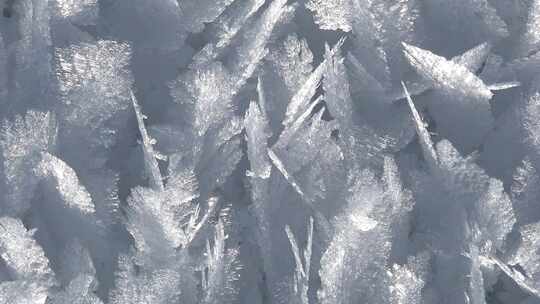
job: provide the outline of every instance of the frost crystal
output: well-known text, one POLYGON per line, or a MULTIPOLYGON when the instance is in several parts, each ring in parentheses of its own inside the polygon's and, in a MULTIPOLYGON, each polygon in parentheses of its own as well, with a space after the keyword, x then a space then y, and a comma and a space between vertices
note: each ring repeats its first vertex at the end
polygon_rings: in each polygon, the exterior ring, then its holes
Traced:
POLYGON ((267 142, 269 136, 269 132, 267 129, 267 124, 266 120, 258 106, 255 102, 251 102, 244 122, 246 126, 246 132, 248 144, 248 156, 252 167, 251 171, 255 177, 268 178, 270 175, 271 166, 266 152, 267 142))
POLYGON ((289 226, 284 227, 293 252, 296 266, 293 283, 293 293, 288 303, 309 304, 308 295, 311 261, 313 234, 313 218, 310 218, 310 222, 308 230, 308 235, 306 247, 302 255, 296 240, 289 226))
POLYGON ((231 98, 230 91, 232 88, 232 84, 224 67, 219 63, 213 63, 208 66, 188 74, 184 78, 180 80, 178 88, 173 88, 173 94, 177 100, 190 108, 191 122, 195 130, 197 130, 198 136, 204 135, 213 124, 217 124, 229 118, 232 114, 231 98))
MULTIPOLYGON (((476 73, 482 66, 486 61, 491 49, 490 43, 483 43, 459 55, 454 57, 450 60, 456 63, 465 67, 473 73, 476 73)), ((424 79, 421 79, 424 81, 415 82, 408 84, 411 96, 419 95, 432 88, 432 84, 424 79)), ((393 100, 398 100, 406 97, 404 94, 398 93, 390 96, 393 100)))
POLYGON ((163 183, 157 160, 158 156, 154 150, 153 146, 154 140, 150 138, 147 132, 144 122, 145 117, 142 113, 139 105, 132 91, 130 91, 132 101, 136 116, 138 127, 139 125, 139 132, 141 133, 145 166, 147 173, 150 178, 151 187, 155 188, 158 190, 163 190, 163 183))
POLYGON ((36 169, 36 176, 46 178, 51 178, 55 187, 68 206, 72 208, 78 209, 83 213, 94 213, 94 206, 91 198, 85 187, 80 184, 77 176, 73 169, 61 160, 48 153, 43 153, 41 162, 39 164, 36 169))
POLYGON ((413 119, 415 123, 417 133, 424 157, 428 163, 432 167, 430 168, 435 168, 438 163, 438 157, 434 149, 433 143, 424 123, 417 110, 411 98, 405 85, 402 82, 403 89, 405 93, 406 97, 413 119))
POLYGON ((13 122, 5 121, 1 137, 0 144, 2 148, 4 163, 4 172, 6 180, 5 206, 3 212, 10 214, 22 214, 29 206, 38 178, 34 176, 33 171, 38 165, 41 159, 41 152, 54 151, 56 142, 57 130, 55 118, 53 114, 30 111, 23 117, 17 116, 13 122))
POLYGON ((10 274, 14 280, 29 281, 34 281, 45 286, 51 285, 53 278, 53 274, 50 268, 48 259, 46 258, 42 248, 36 242, 33 238, 33 231, 27 231, 20 220, 8 217, 0 218, 0 228, 2 231, 2 236, 0 239, 0 255, 6 266, 9 268, 10 274))
POLYGON ((95 128, 101 125, 116 113, 125 109, 129 106, 129 88, 132 80, 128 71, 124 69, 129 64, 130 54, 130 49, 127 44, 104 40, 91 44, 74 45, 66 49, 57 49, 56 54, 58 62, 58 76, 60 80, 60 89, 63 95, 63 106, 65 113, 63 118, 71 124, 82 127, 95 128), (90 96, 100 96, 99 102, 94 101, 90 96))
POLYGON ((357 304, 538 304, 540 297, 540 11, 540 0, 6 0, 0 2, 0 304, 357 304))
POLYGON ((403 46, 405 51, 405 55, 411 64, 420 75, 432 81, 435 86, 439 88, 451 90, 456 90, 461 94, 466 95, 470 95, 480 100, 489 100, 492 96, 492 94, 482 81, 477 77, 468 69, 463 66, 461 60, 456 62, 450 61, 442 57, 425 50, 404 43, 403 46))
MULTIPOLYGON (((135 266, 128 256, 119 256, 119 273, 117 279, 117 288, 112 293, 110 303, 118 304, 137 303, 156 303, 163 304, 178 301, 180 296, 180 291, 178 287, 180 283, 179 273, 173 269, 158 269, 150 273, 145 272, 141 273, 137 273, 135 266)), ((187 294, 185 298, 187 304, 189 299, 187 294)))
POLYGON ((314 13, 316 22, 322 30, 342 30, 346 32, 351 31, 352 14, 351 11, 351 1, 349 0, 332 1, 324 0, 310 0, 305 6, 314 13))
MULTIPOLYGON (((322 78, 327 62, 326 60, 315 69, 305 81, 302 86, 298 89, 297 93, 293 96, 287 108, 285 119, 283 122, 284 126, 288 126, 299 118, 305 112, 309 106, 309 103, 315 92, 322 78)), ((331 54, 335 54, 343 44, 344 40, 340 40, 334 47, 331 52, 331 54)), ((328 56, 331 57, 332 55, 328 56)))
POLYGON ((423 77, 431 81, 433 85, 448 97, 439 102, 429 106, 434 118, 441 133, 457 143, 455 144, 464 151, 470 152, 481 140, 493 126, 493 118, 489 102, 493 95, 483 81, 467 68, 457 63, 416 47, 404 44, 405 56, 418 73, 423 77), (456 126, 455 120, 461 121, 460 126, 456 126), (464 128, 468 132, 463 132, 459 129, 464 128), (467 137, 458 135, 468 133, 467 137), (449 122, 448 117, 454 118, 449 122))
POLYGON ((191 204, 191 200, 197 197, 196 186, 192 176, 178 176, 171 180, 165 189, 161 190, 156 190, 140 187, 133 189, 132 194, 128 200, 130 207, 128 210, 128 229, 134 238, 136 247, 144 259, 157 259, 157 264, 166 261, 176 248, 187 244, 192 240, 194 231, 190 230, 196 228, 188 225, 186 230, 183 229, 180 220, 189 225, 189 217, 197 218, 198 214, 194 213, 196 209, 191 204), (163 244, 167 244, 163 249, 163 244))
POLYGON ((216 21, 215 25, 211 29, 212 35, 216 42, 207 44, 203 49, 196 54, 193 60, 197 64, 201 64, 208 63, 218 58, 227 48, 232 43, 234 38, 240 33, 241 29, 247 26, 250 19, 264 3, 264 0, 249 0, 251 1, 241 2, 237 1, 230 5, 216 21))
POLYGON ((240 268, 237 259, 239 253, 237 249, 225 249, 225 242, 227 238, 225 234, 223 222, 221 220, 217 223, 213 249, 207 241, 206 251, 207 259, 207 273, 202 280, 202 286, 205 292, 203 303, 213 304, 222 303, 234 303, 236 291, 234 284, 239 278, 238 272, 240 268))

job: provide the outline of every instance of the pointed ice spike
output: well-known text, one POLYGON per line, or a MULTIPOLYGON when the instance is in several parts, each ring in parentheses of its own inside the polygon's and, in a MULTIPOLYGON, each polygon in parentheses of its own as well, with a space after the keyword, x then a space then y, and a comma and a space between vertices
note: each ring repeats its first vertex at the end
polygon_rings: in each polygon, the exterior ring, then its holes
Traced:
POLYGON ((225 232, 223 221, 219 219, 216 227, 213 248, 207 240, 206 250, 207 262, 206 260, 207 273, 203 276, 201 284, 204 290, 204 295, 201 304, 224 304, 235 303, 237 291, 236 280, 237 282, 240 276, 239 271, 241 267, 238 263, 239 250, 235 248, 226 249, 226 240, 228 236, 225 232))
POLYGON ((193 57, 193 62, 190 67, 195 69, 199 65, 207 63, 217 59, 231 44, 233 40, 248 23, 250 19, 259 9, 265 2, 265 0, 249 0, 247 1, 237 1, 233 3, 226 9, 224 13, 219 16, 210 30, 211 32, 208 44, 193 57))
POLYGON ((282 174, 285 178, 291 185, 293 188, 302 198, 307 199, 306 195, 305 194, 300 187, 291 174, 289 174, 283 163, 270 147, 268 150, 268 155, 270 159, 274 165, 282 174))
POLYGON ((308 230, 308 234, 307 243, 302 256, 301 251, 294 235, 291 230, 290 226, 286 225, 285 229, 295 261, 296 268, 294 277, 293 288, 295 292, 294 299, 289 299, 289 303, 294 303, 309 304, 308 295, 310 271, 310 267, 312 250, 313 228, 313 218, 310 218, 310 222, 308 230))
POLYGON ((417 132, 424 156, 430 167, 432 170, 438 166, 438 158, 433 146, 433 143, 424 123, 421 118, 413 102, 411 97, 408 92, 407 88, 402 81, 402 86, 412 115, 414 120, 417 132))
MULTIPOLYGON (((465 67, 473 73, 475 73, 482 67, 491 51, 491 43, 485 42, 473 48, 466 51, 466 52, 451 59, 454 62, 465 67)), ((413 82, 408 84, 409 94, 413 96, 419 95, 433 88, 432 84, 428 81, 424 79, 417 82, 413 82)), ((390 93, 389 98, 393 101, 400 100, 406 98, 406 97, 401 89, 396 92, 390 93)))
POLYGON ((273 148, 268 148, 268 155, 272 163, 284 177, 287 181, 300 196, 308 208, 312 211, 316 221, 318 231, 320 232, 322 239, 328 239, 331 235, 331 227, 329 222, 322 212, 314 207, 313 203, 300 187, 293 176, 288 172, 280 158, 276 154, 272 149, 273 148))
POLYGON ((264 119, 268 120, 268 116, 267 118, 268 112, 267 108, 266 93, 263 84, 263 80, 261 75, 260 74, 257 78, 257 92, 259 105, 261 113, 261 114, 264 118, 264 119))
POLYGON ((247 29, 242 36, 242 41, 236 49, 236 54, 229 65, 231 73, 234 77, 234 91, 238 91, 253 74, 262 59, 266 56, 267 52, 266 46, 274 29, 278 24, 282 17, 287 11, 296 9, 294 6, 287 5, 287 0, 274 0, 267 8, 259 19, 255 21, 251 28, 247 29))
POLYGON ((164 187, 162 177, 160 172, 158 163, 156 157, 156 153, 153 147, 153 140, 149 136, 146 128, 144 124, 144 116, 141 111, 140 107, 134 94, 132 90, 130 90, 130 95, 133 105, 137 120, 139 131, 142 139, 143 151, 146 171, 150 179, 150 186, 155 190, 163 191, 164 187))
POLYGON ((429 51, 410 45, 406 43, 402 43, 404 50, 404 55, 414 69, 423 77, 431 81, 433 85, 444 89, 454 91, 482 100, 490 100, 493 95, 481 79, 465 67, 452 61, 450 61, 429 51))
POLYGON ((504 90, 521 86, 521 83, 517 81, 510 81, 508 82, 497 83, 489 85, 488 84, 488 88, 492 91, 495 91, 504 90))
MULTIPOLYGON (((292 98, 288 106, 287 105, 286 115, 283 124, 286 128, 299 118, 298 117, 304 113, 306 108, 309 107, 309 104, 316 90, 320 84, 323 75, 326 69, 327 60, 325 59, 311 74, 302 86, 292 98)), ((332 49, 329 56, 333 56, 341 47, 345 41, 345 38, 341 38, 332 49)))
POLYGON ((317 105, 321 103, 323 99, 320 95, 315 101, 311 103, 305 111, 287 128, 281 133, 279 138, 274 147, 281 148, 285 147, 303 125, 310 116, 317 105))

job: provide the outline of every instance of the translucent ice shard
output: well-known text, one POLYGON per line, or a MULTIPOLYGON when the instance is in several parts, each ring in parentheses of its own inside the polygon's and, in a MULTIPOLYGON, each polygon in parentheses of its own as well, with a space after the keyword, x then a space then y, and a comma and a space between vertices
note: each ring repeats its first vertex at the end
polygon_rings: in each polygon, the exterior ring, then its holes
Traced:
POLYGON ((248 144, 248 157, 250 162, 252 175, 263 178, 269 178, 271 171, 270 161, 266 152, 268 138, 270 134, 268 128, 267 122, 259 107, 255 102, 251 102, 245 119, 246 131, 246 136, 248 144))
POLYGON ((149 136, 144 123, 144 119, 145 117, 142 113, 139 105, 133 92, 131 90, 130 93, 134 108, 138 125, 142 140, 144 158, 145 162, 145 167, 150 180, 151 187, 157 190, 163 190, 164 188, 162 178, 157 160, 159 156, 154 150, 153 146, 156 141, 149 136))
POLYGON ((419 141, 422 148, 424 157, 428 163, 432 168, 436 168, 438 163, 438 157, 436 153, 429 133, 426 128, 425 124, 421 118, 410 96, 404 83, 402 83, 406 98, 414 120, 419 141))
MULTIPOLYGON (((326 60, 315 69, 296 93, 292 98, 289 104, 288 104, 285 118, 283 121, 283 125, 287 127, 293 123, 309 107, 311 100, 315 93, 315 91, 319 85, 325 71, 326 67, 326 60)), ((329 57, 333 56, 341 47, 344 42, 344 39, 339 40, 330 52, 329 57)))
POLYGON ((268 53, 267 46, 272 33, 283 17, 289 11, 294 11, 295 6, 287 5, 287 0, 276 0, 271 2, 267 8, 262 14, 260 18, 254 21, 250 28, 247 28, 238 45, 235 49, 235 54, 230 60, 227 65, 231 73, 234 87, 235 92, 244 85, 247 79, 251 77, 261 61, 268 53))

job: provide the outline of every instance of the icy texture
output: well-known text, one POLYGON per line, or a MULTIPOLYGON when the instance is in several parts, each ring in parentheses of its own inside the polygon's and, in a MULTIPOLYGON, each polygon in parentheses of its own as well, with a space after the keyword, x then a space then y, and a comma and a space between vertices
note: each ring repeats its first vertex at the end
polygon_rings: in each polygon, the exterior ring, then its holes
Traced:
MULTIPOLYGON (((174 268, 168 269, 161 269, 153 270, 150 274, 146 272, 137 273, 133 264, 127 256, 119 256, 119 273, 117 279, 117 289, 111 293, 111 303, 119 304, 130 303, 169 303, 179 300, 180 292, 178 288, 180 283, 179 274, 174 268)), ((188 302, 186 297, 186 304, 188 302)))
POLYGON ((346 32, 351 31, 352 14, 351 13, 351 1, 349 0, 334 1, 322 0, 311 0, 307 3, 306 7, 314 13, 315 21, 321 29, 328 30, 342 30, 346 32))
POLYGON ((127 100, 129 96, 126 88, 130 87, 130 78, 127 71, 122 69, 129 63, 129 46, 112 41, 99 41, 95 44, 75 45, 68 49, 57 49, 57 54, 59 70, 60 90, 65 97, 63 101, 66 108, 65 119, 69 122, 76 125, 94 128, 100 125, 119 111, 126 108, 129 104, 127 100), (101 102, 94 102, 88 99, 92 96, 101 96, 101 102))
POLYGON ((140 134, 142 139, 143 151, 146 173, 149 177, 149 182, 151 187, 160 190, 164 190, 164 187, 159 167, 157 160, 160 156, 154 151, 153 145, 155 144, 155 140, 150 137, 145 126, 144 121, 145 117, 141 111, 140 107, 133 93, 134 92, 130 92, 133 105, 135 112, 140 134))
POLYGON ((63 256, 63 264, 58 273, 59 278, 67 283, 63 289, 57 292, 47 299, 47 303, 56 303, 61 304, 65 303, 90 304, 99 304, 103 303, 94 292, 97 290, 97 281, 95 277, 95 269, 88 252, 78 241, 74 241, 65 249, 63 256))
POLYGON ((424 123, 413 102, 405 84, 402 83, 403 89, 405 93, 408 104, 414 121, 419 142, 421 146, 424 158, 432 170, 434 170, 439 162, 437 154, 434 149, 433 143, 424 123))
POLYGON ((173 254, 173 249, 182 246, 186 246, 193 239, 197 226, 191 223, 190 218, 197 220, 198 215, 196 207, 190 205, 190 201, 198 196, 192 175, 173 177, 165 189, 151 189, 139 187, 134 189, 128 201, 130 208, 128 212, 128 223, 127 228, 135 240, 135 246, 144 259, 152 259, 157 258, 159 263, 162 259, 169 259, 168 255, 173 254), (183 229, 181 221, 185 222, 186 227, 183 229), (165 248, 160 245, 167 244, 165 248))
POLYGON ((246 134, 248 145, 248 156, 251 166, 251 175, 262 178, 268 178, 270 175, 271 168, 268 156, 266 152, 268 138, 270 134, 267 126, 267 122, 256 102, 251 102, 244 121, 246 128, 246 134))
POLYGON ((207 0, 201 1, 186 0, 182 1, 178 1, 178 9, 180 10, 182 18, 182 24, 189 32, 200 32, 204 27, 204 23, 209 23, 216 19, 223 11, 227 6, 233 2, 233 0, 221 0, 217 1, 207 0))
POLYGON ((33 172, 40 162, 41 158, 41 152, 45 152, 54 150, 56 142, 57 130, 54 114, 30 111, 23 117, 17 116, 13 122, 5 121, 2 133, 2 138, 1 142, 4 162, 4 169, 6 189, 4 200, 4 207, 1 213, 8 214, 23 214, 29 207, 31 198, 37 184, 38 179, 33 172))
POLYGON ((96 23, 99 12, 97 0, 56 0, 57 11, 60 17, 67 19, 76 24, 81 25, 92 25, 96 23))
POLYGON ((400 304, 417 303, 421 302, 422 290, 425 284, 425 277, 426 275, 422 269, 425 265, 425 261, 422 260, 422 257, 416 257, 410 259, 406 265, 402 265, 396 264, 392 266, 390 275, 392 284, 390 288, 391 294, 391 303, 396 304, 400 304))
POLYGON ((311 262, 313 235, 313 218, 310 218, 306 248, 301 252, 296 240, 289 226, 284 227, 290 242, 295 261, 296 269, 293 280, 292 293, 288 301, 289 303, 308 304, 309 302, 308 294, 311 262))
POLYGON ((43 153, 41 157, 42 158, 36 169, 36 176, 43 178, 48 178, 52 179, 52 183, 68 207, 77 209, 82 213, 93 213, 95 210, 90 196, 84 186, 80 185, 78 178, 74 170, 61 160, 48 153, 43 153))
POLYGON ((540 1, 533 0, 0 0, 0 304, 359 304, 540 304, 540 1))
POLYGON ((39 283, 44 283, 49 280, 52 273, 47 259, 42 249, 35 241, 32 237, 32 233, 27 231, 20 220, 8 217, 4 217, 0 221, 1 226, 3 230, 1 243, 2 247, 2 251, 1 256, 6 265, 10 270, 14 279, 19 280, 33 280, 42 281, 39 283))
POLYGON ((213 304, 222 303, 235 303, 237 291, 234 285, 239 278, 239 273, 240 266, 237 259, 239 253, 237 248, 225 249, 225 242, 227 238, 223 222, 221 220, 217 223, 213 247, 207 242, 206 251, 207 261, 206 265, 207 269, 203 274, 202 283, 202 287, 204 291, 204 298, 201 303, 213 304))
POLYGON ((250 1, 241 2, 237 1, 232 5, 217 19, 215 24, 211 27, 211 32, 212 38, 216 40, 204 46, 193 58, 194 63, 199 64, 207 63, 218 58, 227 48, 233 41, 236 36, 251 18, 264 3, 264 0, 248 0, 250 1))
POLYGON ((469 152, 478 146, 482 139, 493 126, 493 119, 490 107, 489 101, 493 95, 487 86, 472 72, 458 62, 451 61, 427 51, 404 43, 405 56, 418 73, 423 77, 430 80, 435 87, 443 94, 439 101, 434 101, 435 105, 428 105, 435 121, 441 134, 454 142, 464 151, 469 152), (461 118, 462 123, 457 126, 454 121, 447 118, 461 118))

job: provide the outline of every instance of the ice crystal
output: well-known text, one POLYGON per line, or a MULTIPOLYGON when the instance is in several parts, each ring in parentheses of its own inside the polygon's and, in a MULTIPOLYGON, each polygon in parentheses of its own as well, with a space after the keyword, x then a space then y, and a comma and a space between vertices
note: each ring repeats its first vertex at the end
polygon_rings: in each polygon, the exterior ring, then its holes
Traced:
POLYGON ((310 222, 308 230, 308 235, 306 247, 302 255, 295 238, 289 226, 285 228, 293 253, 295 261, 296 269, 294 276, 291 299, 289 299, 289 303, 309 304, 308 294, 311 262, 313 234, 313 218, 310 218, 310 222))
POLYGON ((32 237, 32 231, 27 231, 20 220, 8 217, 3 217, 0 221, 2 231, 3 230, 1 242, 2 251, 0 255, 11 273, 14 280, 34 280, 45 284, 52 279, 52 271, 50 268, 48 260, 45 256, 43 250, 32 237))
POLYGON ((78 209, 82 213, 93 213, 95 210, 90 195, 82 184, 81 185, 75 172, 71 167, 61 160, 48 153, 43 153, 41 157, 41 161, 35 169, 37 171, 36 176, 47 179, 52 179, 52 184, 56 189, 68 207, 78 209))
POLYGON ((322 30, 342 30, 346 32, 350 31, 352 27, 351 24, 352 20, 351 7, 351 1, 349 0, 334 1, 316 0, 310 0, 306 6, 309 9, 314 12, 316 22, 322 30))
POLYGON ((207 260, 207 270, 203 273, 208 273, 203 277, 202 286, 205 291, 203 303, 213 304, 218 303, 234 303, 237 291, 234 285, 239 278, 238 272, 240 267, 237 260, 238 254, 238 249, 225 249, 225 243, 227 236, 225 232, 224 224, 221 220, 217 223, 213 247, 207 242, 206 250, 207 260))
POLYGON ((54 115, 50 113, 46 113, 30 111, 23 117, 17 116, 13 122, 6 121, 3 128, 1 144, 3 153, 6 190, 4 200, 5 204, 3 212, 9 214, 21 214, 25 212, 29 206, 32 195, 38 180, 33 171, 38 165, 41 159, 41 152, 54 151, 56 142, 57 128, 54 115))
POLYGON ((117 0, 0 0, 0 273, 0 304, 174 304, 178 303, 323 304, 531 304, 540 301, 540 204, 540 55, 539 0, 117 0))

